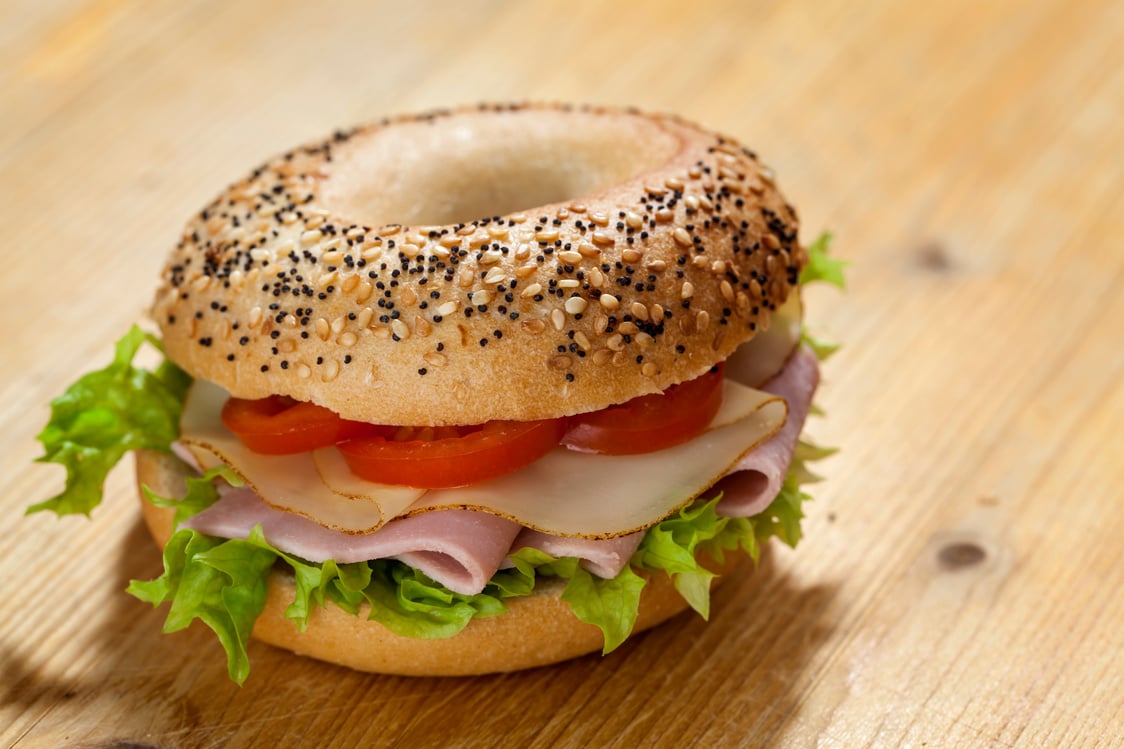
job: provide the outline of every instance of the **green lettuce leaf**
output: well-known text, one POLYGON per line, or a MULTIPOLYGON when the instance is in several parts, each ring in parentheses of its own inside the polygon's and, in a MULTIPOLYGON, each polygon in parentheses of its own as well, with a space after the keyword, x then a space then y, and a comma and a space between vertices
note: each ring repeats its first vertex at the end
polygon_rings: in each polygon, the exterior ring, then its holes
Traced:
POLYGON ((573 563, 570 577, 561 597, 569 606, 579 620, 597 626, 603 633, 604 641, 602 653, 607 655, 621 645, 631 633, 638 615, 640 596, 646 580, 635 572, 630 565, 625 565, 616 578, 606 579, 592 575, 573 558, 569 558, 573 563))
POLYGON ((798 482, 794 476, 789 474, 776 498, 762 514, 754 517, 754 524, 759 539, 775 536, 791 547, 795 547, 802 537, 801 520, 804 516, 802 509, 803 502, 811 499, 809 495, 800 491, 798 482))
POLYGON ((175 509, 175 514, 172 527, 177 528, 187 519, 209 507, 217 501, 220 495, 213 480, 220 478, 235 486, 243 486, 244 482, 233 470, 226 466, 218 466, 197 477, 186 477, 187 492, 182 499, 165 498, 155 494, 146 486, 142 486, 142 491, 146 499, 157 507, 175 509))
POLYGON ((561 596, 579 620, 598 627, 603 633, 603 655, 611 652, 621 645, 630 634, 637 619, 640 596, 646 580, 635 572, 630 565, 626 565, 617 577, 609 579, 594 576, 582 567, 579 559, 573 557, 555 558, 539 550, 523 548, 511 555, 511 559, 522 574, 533 580, 538 577, 566 579, 567 583, 561 596))
POLYGON ((639 567, 651 570, 661 570, 669 574, 677 590, 695 611, 706 620, 709 616, 710 585, 715 575, 700 564, 697 553, 700 545, 715 540, 724 530, 730 519, 718 516, 716 509, 719 497, 707 502, 697 502, 658 524, 649 530, 631 561, 639 567))
POLYGON ((829 253, 832 236, 828 231, 818 237, 807 249, 809 259, 800 276, 800 284, 805 284, 817 281, 824 281, 836 286, 841 289, 845 289, 844 268, 849 264, 845 261, 831 258, 829 253))
POLYGON ((135 326, 116 343, 115 357, 107 367, 87 374, 71 385, 65 393, 51 402, 51 419, 37 437, 46 451, 37 461, 63 465, 67 472, 65 489, 56 496, 28 508, 28 513, 51 509, 59 515, 84 513, 88 515, 101 501, 104 482, 110 470, 128 451, 140 448, 168 451, 176 438, 183 401, 190 378, 167 360, 154 371, 133 367, 132 361, 141 345, 147 342, 162 351, 162 345, 158 339, 135 326))
POLYGON ((266 578, 278 555, 265 548, 260 527, 256 527, 246 540, 225 540, 208 537, 190 529, 178 530, 163 551, 165 572, 153 581, 131 581, 127 591, 141 600, 157 605, 170 601, 171 607, 163 628, 166 634, 184 629, 195 619, 200 619, 217 635, 227 655, 230 679, 241 685, 249 674, 249 662, 246 647, 253 626, 264 607, 267 591, 266 578))
POLYGON ((801 343, 808 346, 816 356, 818 360, 822 362, 826 360, 840 349, 842 345, 838 343, 829 342, 812 336, 805 327, 801 334, 801 343))
POLYGON ((429 578, 419 571, 395 560, 375 560, 369 563, 372 570, 371 584, 363 591, 363 595, 370 604, 369 618, 377 621, 399 635, 424 639, 433 639, 453 636, 462 630, 474 616, 495 616, 507 610, 494 589, 489 586, 482 593, 471 596, 455 593, 429 578))

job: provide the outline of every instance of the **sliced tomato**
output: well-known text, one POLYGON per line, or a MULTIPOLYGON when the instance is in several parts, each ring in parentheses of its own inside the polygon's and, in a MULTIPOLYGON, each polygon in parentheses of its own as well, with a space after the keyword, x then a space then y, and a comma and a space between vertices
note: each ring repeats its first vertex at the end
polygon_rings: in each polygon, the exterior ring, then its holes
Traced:
POLYGON ((272 396, 262 399, 230 398, 223 407, 221 417, 224 425, 250 449, 257 453, 275 455, 300 453, 335 444, 341 440, 370 435, 384 428, 345 419, 327 408, 281 396, 272 396))
POLYGON ((391 435, 379 435, 342 442, 338 446, 354 475, 374 482, 430 489, 459 487, 479 483, 514 471, 541 457, 558 444, 566 428, 566 419, 527 422, 495 421, 472 427, 400 427, 391 435))
POLYGON ((662 393, 638 397, 619 405, 570 418, 570 428, 562 439, 562 444, 575 450, 614 455, 638 454, 656 451, 688 441, 704 431, 722 405, 723 365, 718 365, 702 376, 673 386, 662 393))

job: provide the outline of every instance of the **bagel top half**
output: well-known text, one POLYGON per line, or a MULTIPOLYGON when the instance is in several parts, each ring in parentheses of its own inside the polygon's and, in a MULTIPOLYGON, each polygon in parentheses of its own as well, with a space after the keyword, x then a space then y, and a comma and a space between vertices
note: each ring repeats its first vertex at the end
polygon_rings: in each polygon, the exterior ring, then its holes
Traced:
POLYGON ((189 372, 246 399, 280 394, 323 405, 350 419, 393 425, 477 424, 493 419, 532 420, 592 411, 699 376, 764 327, 797 282, 807 254, 797 241, 798 219, 755 154, 735 141, 679 119, 624 110, 543 105, 476 107, 384 120, 275 157, 216 198, 191 220, 168 262, 152 309, 170 357, 189 372))

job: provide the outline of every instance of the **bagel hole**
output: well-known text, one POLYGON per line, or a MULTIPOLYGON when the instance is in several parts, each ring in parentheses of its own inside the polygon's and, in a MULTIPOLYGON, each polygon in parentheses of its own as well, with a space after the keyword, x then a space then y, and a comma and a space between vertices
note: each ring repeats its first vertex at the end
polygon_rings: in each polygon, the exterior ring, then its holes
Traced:
POLYGON ((538 207, 578 200, 662 166, 680 150, 679 138, 652 122, 640 117, 528 110, 508 113, 482 112, 397 124, 357 136, 334 148, 329 174, 321 186, 321 200, 326 208, 344 220, 371 226, 390 224, 440 226, 528 211, 538 207))

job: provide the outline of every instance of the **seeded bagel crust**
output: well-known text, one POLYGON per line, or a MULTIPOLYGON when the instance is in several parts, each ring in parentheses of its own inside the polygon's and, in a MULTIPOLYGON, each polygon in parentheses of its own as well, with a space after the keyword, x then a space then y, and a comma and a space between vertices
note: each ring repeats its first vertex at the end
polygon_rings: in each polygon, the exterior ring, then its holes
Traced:
MULTIPOLYGON (((541 585, 532 596, 506 601, 508 612, 496 617, 472 620, 464 630, 450 638, 427 640, 400 637, 377 622, 367 619, 369 609, 365 603, 356 617, 332 605, 314 610, 303 633, 283 614, 295 595, 293 576, 276 569, 270 573, 266 605, 252 632, 254 639, 300 654, 359 670, 380 673, 428 676, 455 676, 519 670, 554 663, 602 649, 601 630, 577 619, 560 597, 563 584, 541 585)), ((138 486, 146 486, 162 497, 182 497, 189 470, 180 460, 162 453, 140 449, 135 453, 138 486)), ((634 633, 653 627, 688 607, 665 574, 652 575, 643 592, 634 633)), ((155 507, 142 498, 141 503, 146 525, 162 549, 172 535, 173 509, 155 507)), ((713 571, 725 576, 744 558, 740 553, 729 553, 723 565, 711 564, 713 571)))
POLYGON ((398 425, 474 424, 493 419, 539 419, 595 410, 699 376, 763 327, 797 282, 807 254, 797 241, 798 219, 774 185, 771 171, 737 141, 676 118, 615 109, 553 105, 479 106, 391 119, 350 130, 274 158, 220 195, 190 221, 166 266, 153 307, 169 356, 188 371, 247 399, 279 394, 317 403, 355 420, 398 425))

